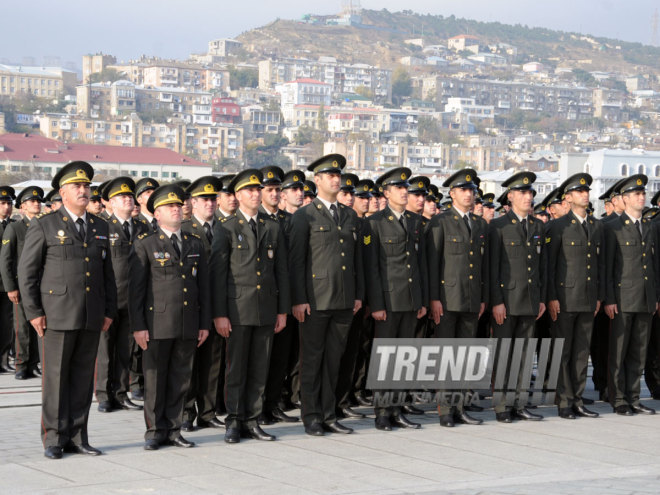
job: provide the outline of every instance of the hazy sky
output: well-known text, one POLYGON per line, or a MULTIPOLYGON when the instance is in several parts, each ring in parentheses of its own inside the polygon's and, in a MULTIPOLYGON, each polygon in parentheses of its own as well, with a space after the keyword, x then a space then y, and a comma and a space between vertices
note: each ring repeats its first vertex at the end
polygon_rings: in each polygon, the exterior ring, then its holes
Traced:
MULTIPOLYGON (((143 54, 172 58, 185 58, 191 53, 205 52, 208 40, 216 38, 234 37, 244 31, 261 26, 277 18, 298 19, 305 13, 330 14, 340 12, 341 0, 330 2, 311 2, 307 0, 285 0, 281 2, 270 0, 65 0, 61 2, 52 0, 6 1, 0 15, 0 60, 20 62, 27 56, 35 57, 38 64, 47 56, 60 56, 63 62, 74 61, 80 67, 82 54, 101 51, 115 55, 121 60, 136 58, 143 54)), ((480 20, 523 24, 575 31, 650 44, 653 13, 660 5, 657 0, 555 0, 548 1, 522 0, 419 0, 391 1, 361 0, 361 6, 368 9, 397 11, 407 9, 426 14, 463 17, 480 20)))

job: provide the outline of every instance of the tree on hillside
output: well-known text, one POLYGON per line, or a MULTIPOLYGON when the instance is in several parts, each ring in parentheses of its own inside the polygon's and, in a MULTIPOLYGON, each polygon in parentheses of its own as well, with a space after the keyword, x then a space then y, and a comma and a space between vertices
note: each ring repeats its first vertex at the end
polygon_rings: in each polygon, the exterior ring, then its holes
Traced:
POLYGON ((392 99, 396 105, 401 105, 403 98, 411 95, 412 91, 411 76, 404 67, 398 67, 394 72, 392 76, 392 99))
POLYGON ((237 68, 233 66, 229 66, 230 78, 230 88, 233 90, 247 87, 250 88, 254 88, 258 87, 259 80, 258 71, 257 69, 245 68, 237 68))
POLYGON ((89 79, 89 83, 106 82, 114 82, 124 78, 126 74, 121 73, 114 69, 110 68, 106 68, 99 72, 90 74, 89 79))

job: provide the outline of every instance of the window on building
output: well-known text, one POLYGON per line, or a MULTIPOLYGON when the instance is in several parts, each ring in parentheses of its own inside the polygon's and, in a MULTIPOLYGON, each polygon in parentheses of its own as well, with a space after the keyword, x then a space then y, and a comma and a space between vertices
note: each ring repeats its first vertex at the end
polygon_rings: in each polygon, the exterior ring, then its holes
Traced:
POLYGON ((169 178, 170 174, 169 172, 163 172, 162 171, 161 176, 163 179, 169 178))
POLYGON ((656 177, 660 177, 660 165, 654 165, 654 176, 656 177))
POLYGON ((147 171, 142 171, 141 174, 142 177, 149 177, 149 172, 147 171))
POLYGON ((151 173, 151 177, 153 178, 157 178, 158 176, 158 172, 152 171, 151 173))
POLYGON ((626 164, 621 164, 620 167, 620 175, 626 177, 629 175, 628 165, 626 164))
POLYGON ((637 169, 637 173, 640 174, 645 174, 646 172, 646 168, 644 164, 638 164, 637 169))

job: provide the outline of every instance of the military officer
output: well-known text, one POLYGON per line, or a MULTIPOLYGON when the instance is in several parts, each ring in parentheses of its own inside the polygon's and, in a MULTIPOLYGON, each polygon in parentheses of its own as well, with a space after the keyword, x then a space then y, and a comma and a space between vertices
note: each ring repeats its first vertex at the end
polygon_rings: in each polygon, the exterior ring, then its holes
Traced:
POLYGON ((107 221, 106 215, 102 215, 103 211, 103 205, 101 201, 101 194, 102 188, 99 186, 90 186, 90 199, 89 203, 87 207, 87 211, 92 214, 99 216, 107 221))
POLYGON ((553 322, 550 328, 551 337, 564 339, 560 372, 557 388, 558 413, 561 418, 573 419, 577 416, 586 417, 597 417, 598 413, 588 410, 584 405, 582 396, 585 391, 590 344, 593 327, 593 318, 598 313, 601 303, 605 298, 605 264, 604 239, 601 222, 588 217, 586 210, 589 203, 589 194, 592 177, 585 173, 579 173, 570 177, 559 186, 559 196, 565 197, 570 209, 567 214, 549 223, 545 236, 548 268, 547 299, 548 314, 553 322))
MULTIPOLYGON (((487 235, 487 223, 471 211, 475 197, 477 172, 468 168, 456 172, 443 182, 443 187, 447 187, 452 200, 452 208, 447 212, 433 218, 429 226, 427 241, 427 255, 429 271, 429 279, 430 305, 435 326, 434 338, 476 338, 479 318, 484 311, 488 301, 488 268, 486 247, 487 235)), ((482 420, 471 417, 464 409, 463 403, 453 406, 445 403, 438 406, 440 426, 453 427, 456 422, 467 424, 481 424, 482 420)))
MULTIPOLYGON (((425 242, 425 234, 421 215, 405 210, 410 203, 408 197, 408 180, 412 172, 407 168, 393 168, 378 179, 384 188, 384 193, 388 201, 388 206, 367 218, 368 226, 364 231, 362 239, 364 245, 369 306, 375 322, 374 338, 413 338, 417 320, 425 317, 428 296, 425 242)), ((421 428, 419 424, 408 420, 399 406, 375 407, 376 416, 375 425, 378 430, 391 431, 393 426, 405 428, 421 428)))
POLYGON ((359 222, 354 210, 336 203, 341 181, 341 171, 347 162, 344 156, 332 153, 318 159, 307 167, 313 174, 319 197, 294 213, 291 223, 289 260, 293 309, 293 314, 300 323, 301 359, 300 363, 302 415, 306 433, 315 436, 323 435, 327 431, 350 434, 353 430, 337 423, 335 409, 335 395, 339 365, 345 346, 353 315, 361 308, 364 295, 364 281, 361 243, 357 242, 361 235, 359 222))
MULTIPOLYGON (((493 338, 532 338, 534 331, 535 321, 545 312, 545 259, 543 255, 544 225, 541 221, 529 215, 533 194, 533 184, 537 176, 531 172, 518 172, 502 183, 507 197, 503 201, 511 204, 511 209, 505 214, 491 221, 488 232, 489 270, 489 300, 491 305, 493 338)), ((539 420, 543 417, 530 412, 519 400, 517 393, 513 406, 501 402, 495 406, 496 419, 501 422, 510 423, 514 417, 527 420, 539 420)), ((518 387, 527 385, 519 383, 518 387)))
POLYGON ((429 188, 429 192, 425 199, 424 207, 422 215, 423 215, 425 219, 430 220, 438 213, 437 208, 438 198, 442 198, 442 195, 439 191, 438 187, 434 184, 430 184, 429 188))
POLYGON ((619 217, 605 223, 606 285, 605 312, 612 322, 609 338, 608 383, 610 401, 616 413, 622 415, 631 415, 635 413, 654 414, 655 410, 640 404, 640 382, 645 363, 652 315, 657 309, 660 296, 660 282, 657 264, 654 259, 656 239, 650 221, 641 218, 646 196, 647 175, 636 174, 619 182, 617 188, 625 208, 619 217))
POLYGON ((275 440, 274 436, 265 433, 258 424, 258 418, 262 411, 264 393, 269 365, 273 334, 281 331, 286 326, 286 315, 290 306, 286 243, 279 224, 260 212, 262 174, 259 170, 249 169, 238 173, 229 185, 229 191, 235 195, 240 205, 236 214, 216 225, 212 248, 211 265, 213 297, 213 316, 216 329, 227 341, 227 366, 225 392, 227 412, 225 442, 239 443, 241 433, 258 440, 275 440))
POLYGON ((360 179, 357 175, 350 173, 342 173, 340 190, 337 197, 337 201, 345 206, 349 208, 353 208, 354 201, 355 197, 355 187, 360 179))
MULTIPOLYGON (((0 373, 10 371, 9 356, 12 349, 12 333, 13 329, 12 320, 12 314, 13 312, 12 303, 7 296, 7 291, 0 280, 0 373)), ((4 231, 8 225, 15 221, 11 218, 12 212, 13 202, 15 198, 15 190, 10 186, 0 186, 0 235, 4 235, 4 231)))
POLYGON ((62 198, 60 194, 58 189, 53 189, 45 196, 45 201, 47 204, 50 203, 50 211, 57 211, 62 205, 62 198))
POLYGON ((158 225, 157 221, 153 216, 147 207, 149 198, 155 189, 159 187, 159 183, 155 179, 147 178, 143 178, 136 183, 135 190, 135 197, 137 202, 140 206, 140 211, 139 220, 149 225, 154 232, 158 230, 158 225))
POLYGON ((284 199, 284 210, 292 214, 299 208, 302 206, 304 195, 304 184, 305 176, 304 172, 297 170, 293 170, 286 173, 283 178, 281 188, 281 195, 284 199))
POLYGON ((61 168, 52 180, 52 186, 61 194, 63 206, 55 212, 32 220, 26 236, 18 267, 19 290, 26 316, 42 340, 42 437, 46 458, 61 459, 63 450, 96 456, 102 453, 88 444, 87 421, 93 393, 95 360, 101 331, 107 331, 117 310, 117 294, 108 241, 108 226, 105 221, 86 212, 94 169, 86 162, 74 161, 61 168))
POLYGON ((483 219, 489 224, 494 217, 495 210, 494 197, 494 193, 487 193, 483 195, 483 219))
POLYGON ((562 217, 570 211, 570 206, 563 196, 562 192, 560 188, 554 188, 544 199, 543 204, 545 205, 551 219, 557 219, 562 217))
MULTIPOLYGON (((214 331, 210 331, 209 335, 205 342, 196 349, 192 374, 191 385, 187 392, 182 427, 183 431, 191 431, 196 418, 198 428, 221 428, 224 424, 216 416, 220 379, 224 384, 225 354, 224 350, 225 344, 224 339, 214 331)), ((215 214, 217 207, 217 196, 222 187, 221 179, 211 176, 204 176, 191 183, 187 190, 192 199, 192 219, 182 221, 182 231, 194 234, 200 239, 204 247, 207 260, 210 260, 211 248, 214 228, 216 223, 215 214)), ((212 322, 208 321, 207 325, 212 330, 212 322)))
POLYGON ((99 412, 107 413, 117 409, 134 410, 141 410, 142 406, 133 403, 128 397, 130 386, 130 372, 133 350, 135 344, 130 327, 128 308, 129 258, 134 254, 133 244, 139 235, 150 231, 149 225, 133 219, 131 215, 134 205, 135 182, 129 177, 119 177, 108 182, 105 186, 101 198, 111 205, 112 213, 108 219, 109 240, 110 246, 109 252, 112 262, 117 289, 117 313, 109 330, 100 336, 96 369, 96 394, 99 412))
MULTIPOLYGON (((102 207, 101 212, 97 215, 107 221, 113 213, 112 208, 110 202, 103 199, 103 191, 110 181, 110 179, 98 185, 97 188, 98 196, 100 200, 102 207)), ((92 195, 90 199, 90 203, 92 202, 91 200, 95 197, 94 192, 94 186, 92 186, 92 195)))
MULTIPOLYGON (((290 308, 287 308, 287 322, 284 328, 273 336, 271 354, 264 396, 263 411, 259 418, 259 424, 268 425, 277 422, 297 422, 298 418, 288 416, 280 406, 282 392, 286 378, 291 366, 290 361, 292 354, 292 348, 297 347, 297 323, 290 313, 290 308)), ((263 178, 262 185, 260 212, 266 215, 280 226, 281 236, 285 243, 288 243, 288 235, 291 213, 278 209, 283 190, 285 174, 278 166, 266 166, 261 169, 263 178)), ((296 172, 287 179, 287 189, 294 202, 299 198, 302 203, 302 181, 304 174, 296 172)), ((284 205, 288 205, 288 200, 284 200, 284 205)))
MULTIPOLYGON (((652 320, 651 332, 644 374, 646 384, 654 399, 660 399, 660 318, 658 313, 654 313, 652 320)), ((660 210, 657 205, 660 203, 660 191, 655 193, 650 202, 651 206, 643 217, 652 220, 651 224, 655 231, 656 239, 660 234, 660 215, 657 214, 660 210)), ((660 240, 656 240, 656 246, 660 244, 660 240)))
POLYGON ((422 215, 424 210, 424 206, 425 198, 428 193, 430 185, 430 178, 423 176, 418 176, 409 179, 410 185, 408 189, 408 201, 407 210, 417 214, 422 215))
POLYGON ((303 206, 309 204, 316 198, 317 194, 316 184, 312 181, 309 180, 305 180, 303 190, 304 194, 303 201, 303 206))
POLYGON ((168 444, 185 448, 193 447, 194 443, 187 440, 180 433, 186 392, 190 386, 195 348, 201 346, 208 336, 211 319, 209 277, 206 255, 201 240, 195 235, 181 231, 183 192, 176 184, 158 187, 149 197, 147 208, 158 222, 158 230, 141 236, 134 244, 135 253, 130 259, 129 300, 129 318, 135 340, 143 351, 143 367, 145 382, 144 408, 146 427, 144 449, 156 450, 162 445, 168 444))
POLYGON ((363 179, 358 181, 355 189, 353 209, 354 209, 359 218, 366 218, 369 208, 369 204, 373 196, 371 192, 375 183, 369 179, 363 179))
POLYGON ((14 306, 15 330, 15 378, 21 380, 36 377, 34 373, 38 371, 39 356, 38 337, 34 329, 26 318, 18 287, 17 270, 18 264, 23 248, 26 233, 32 219, 39 214, 44 193, 42 189, 36 186, 28 186, 21 191, 16 200, 16 207, 21 209, 23 217, 20 221, 8 223, 4 231, 2 247, 0 254, 0 273, 2 273, 2 282, 7 293, 8 298, 14 306))
POLYGON ((238 203, 233 193, 229 191, 228 187, 235 176, 234 174, 222 176, 220 179, 222 183, 222 188, 217 196, 217 207, 216 218, 219 220, 226 218, 234 214, 238 206, 238 203))

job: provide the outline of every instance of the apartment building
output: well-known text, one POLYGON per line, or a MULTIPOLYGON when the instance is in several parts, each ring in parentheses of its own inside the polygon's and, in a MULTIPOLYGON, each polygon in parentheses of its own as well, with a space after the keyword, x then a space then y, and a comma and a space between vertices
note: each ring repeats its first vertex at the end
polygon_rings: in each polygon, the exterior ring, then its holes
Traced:
POLYGON ((77 83, 77 78, 76 73, 57 67, 16 66, 0 64, 0 96, 14 96, 24 94, 30 94, 39 97, 53 98, 62 96, 72 91, 75 87, 77 83))

